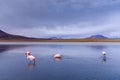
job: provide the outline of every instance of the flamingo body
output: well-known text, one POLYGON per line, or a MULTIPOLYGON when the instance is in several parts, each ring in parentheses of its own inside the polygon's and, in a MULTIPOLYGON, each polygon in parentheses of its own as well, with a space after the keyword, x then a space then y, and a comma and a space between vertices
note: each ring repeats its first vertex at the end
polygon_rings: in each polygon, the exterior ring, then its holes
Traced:
POLYGON ((33 55, 29 55, 28 57, 27 55, 27 59, 31 61, 35 60, 35 57, 33 55))
POLYGON ((26 53, 26 58, 31 61, 35 61, 36 58, 28 51, 26 53))
POLYGON ((101 53, 104 55, 106 55, 106 52, 104 51, 101 53))
POLYGON ((61 54, 56 54, 52 57, 57 58, 61 58, 62 57, 61 54))

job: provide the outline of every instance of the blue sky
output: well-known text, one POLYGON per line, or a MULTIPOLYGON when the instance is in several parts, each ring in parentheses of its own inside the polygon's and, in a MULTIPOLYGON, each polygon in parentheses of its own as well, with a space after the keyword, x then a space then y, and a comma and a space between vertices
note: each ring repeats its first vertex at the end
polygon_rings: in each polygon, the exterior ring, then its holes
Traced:
POLYGON ((0 29, 10 33, 15 34, 33 37, 64 37, 68 38, 73 37, 71 38, 83 37, 87 37, 92 35, 101 34, 110 37, 120 37, 120 1, 118 0, 0 0, 0 29))

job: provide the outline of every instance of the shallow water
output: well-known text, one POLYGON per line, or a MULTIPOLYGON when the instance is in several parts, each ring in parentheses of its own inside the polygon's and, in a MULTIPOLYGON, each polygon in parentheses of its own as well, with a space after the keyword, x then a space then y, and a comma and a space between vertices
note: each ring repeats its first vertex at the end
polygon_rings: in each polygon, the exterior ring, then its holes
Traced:
POLYGON ((120 80, 120 43, 11 43, 7 42, 9 43, 0 43, 0 80, 120 80), (25 52, 28 51, 28 50, 32 52, 32 53, 37 59, 35 63, 31 63, 27 60, 25 56, 25 52), (54 59, 53 56, 55 53, 59 53, 63 55, 64 56, 60 59, 54 59), (106 51, 107 53, 107 55, 105 56, 101 55, 102 51, 106 51))

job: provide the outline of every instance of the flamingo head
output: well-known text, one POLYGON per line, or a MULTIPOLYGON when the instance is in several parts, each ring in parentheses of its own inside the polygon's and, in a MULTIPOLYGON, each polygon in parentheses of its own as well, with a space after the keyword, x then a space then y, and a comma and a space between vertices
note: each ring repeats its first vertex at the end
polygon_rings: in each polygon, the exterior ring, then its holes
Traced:
POLYGON ((27 51, 25 54, 26 56, 31 55, 31 52, 27 51))

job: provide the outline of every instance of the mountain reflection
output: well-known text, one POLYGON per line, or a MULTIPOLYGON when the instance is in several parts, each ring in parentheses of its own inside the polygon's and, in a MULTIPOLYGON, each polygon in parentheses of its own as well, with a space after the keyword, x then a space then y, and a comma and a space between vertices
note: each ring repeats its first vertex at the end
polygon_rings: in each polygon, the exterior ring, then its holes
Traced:
POLYGON ((20 48, 27 46, 25 45, 0 45, 0 53, 2 53, 9 50, 20 48))
POLYGON ((106 46, 102 45, 90 45, 92 46, 88 46, 94 49, 101 50, 106 48, 106 46))

